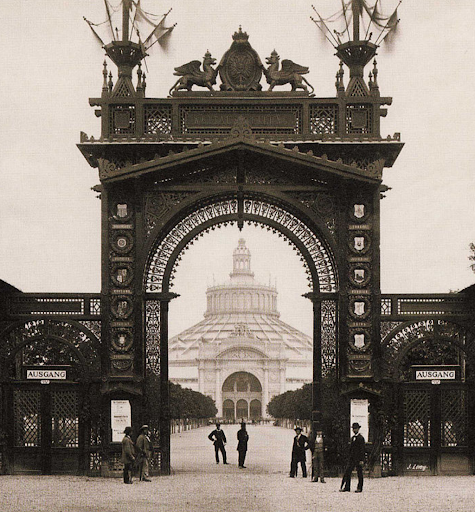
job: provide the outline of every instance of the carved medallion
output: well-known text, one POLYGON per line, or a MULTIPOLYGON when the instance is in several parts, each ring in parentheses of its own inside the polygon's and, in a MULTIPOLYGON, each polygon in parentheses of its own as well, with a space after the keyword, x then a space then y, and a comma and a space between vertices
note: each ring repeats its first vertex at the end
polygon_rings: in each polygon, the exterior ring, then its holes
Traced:
POLYGON ((371 305, 369 300, 365 297, 361 297, 357 296, 359 297, 354 297, 350 298, 349 305, 349 312, 351 316, 355 319, 360 320, 366 319, 370 315, 371 309, 371 305))
POLYGON ((128 297, 123 296, 119 296, 114 298, 111 303, 111 309, 114 316, 118 319, 125 319, 129 318, 131 314, 133 309, 133 305, 131 299, 128 297))
POLYGON ((363 202, 359 202, 354 204, 353 204, 350 209, 350 217, 355 221, 360 223, 366 220, 369 216, 370 211, 368 205, 363 202))
POLYGON ((127 352, 131 348, 133 340, 132 333, 130 329, 124 329, 113 333, 112 340, 112 345, 115 351, 120 352, 127 352))
POLYGON ((119 202, 121 203, 117 203, 113 206, 112 213, 112 217, 117 221, 123 222, 129 220, 132 216, 132 210, 128 204, 124 202, 119 202))
POLYGON ((125 287, 129 285, 132 281, 133 277, 133 272, 130 264, 121 263, 119 264, 114 264, 111 275, 112 280, 116 286, 121 287, 125 287))
POLYGON ((229 50, 224 54, 219 65, 219 73, 222 83, 220 89, 226 91, 259 91, 263 88, 259 83, 261 79, 263 66, 261 61, 258 55, 248 42, 248 36, 240 27, 238 32, 233 35, 233 42, 229 50))
POLYGON ((116 232, 113 236, 111 242, 112 247, 115 252, 123 254, 128 253, 132 249, 133 245, 133 239, 130 233, 124 232, 116 232))
POLYGON ((364 352, 368 350, 370 345, 370 334, 368 329, 350 329, 349 346, 354 350, 358 352, 364 352))
POLYGON ((369 265, 361 263, 356 264, 351 264, 349 270, 349 279, 352 285, 359 288, 366 286, 370 282, 371 274, 369 265))
POLYGON ((362 231, 358 231, 352 233, 349 240, 349 247, 351 251, 355 254, 366 254, 370 247, 371 243, 371 239, 368 233, 362 231))

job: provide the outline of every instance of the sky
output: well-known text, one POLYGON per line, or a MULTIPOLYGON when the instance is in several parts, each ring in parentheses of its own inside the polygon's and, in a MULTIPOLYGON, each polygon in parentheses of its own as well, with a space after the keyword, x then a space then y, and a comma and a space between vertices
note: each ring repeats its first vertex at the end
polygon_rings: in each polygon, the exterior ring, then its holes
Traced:
MULTIPOLYGON (((99 183, 97 169, 91 169, 77 148, 81 130, 98 138, 101 124, 87 100, 101 95, 103 53, 82 17, 98 23, 105 20, 103 0, 1 0, 0 9, 3 72, 1 76, 0 171, 0 278, 26 292, 100 292, 100 202, 90 188, 99 183)), ((473 101, 475 48, 475 3, 471 0, 404 0, 398 10, 398 36, 391 49, 381 48, 377 55, 381 95, 394 97, 381 124, 382 136, 399 132, 405 145, 393 168, 385 169, 383 182, 391 188, 381 205, 381 288, 383 293, 441 293, 459 290, 474 283, 475 277, 469 266, 469 243, 475 242, 474 171, 475 106, 473 101)), ((307 77, 319 98, 335 96, 334 82, 338 64, 333 47, 322 37, 310 18, 312 0, 221 0, 141 0, 144 10, 160 15, 172 8, 168 20, 176 25, 166 51, 155 44, 147 58, 147 97, 165 97, 175 81, 173 68, 195 59, 201 60, 208 49, 218 61, 232 43, 232 34, 240 27, 249 34, 251 44, 263 60, 275 49, 284 58, 310 67, 307 77)), ((307 291, 305 276, 298 257, 281 238, 259 229, 246 227, 241 234, 236 228, 223 228, 203 237, 186 252, 177 273, 174 290, 181 295, 170 308, 170 332, 172 336, 201 319, 206 306, 205 293, 207 285, 225 283, 232 268, 232 251, 242 235, 252 253, 252 267, 259 282, 277 284, 281 319, 310 334, 312 328, 311 305, 300 296, 307 291)), ((325 18, 340 8, 340 0, 313 0, 315 6, 325 18)), ((391 13, 398 0, 381 0, 384 12, 391 13)))

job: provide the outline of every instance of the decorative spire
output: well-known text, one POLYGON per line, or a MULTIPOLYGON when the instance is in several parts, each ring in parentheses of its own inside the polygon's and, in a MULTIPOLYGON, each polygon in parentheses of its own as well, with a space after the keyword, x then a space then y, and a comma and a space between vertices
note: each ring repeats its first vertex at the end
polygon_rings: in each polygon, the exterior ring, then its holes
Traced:
POLYGON ((247 281, 247 279, 254 279, 254 274, 251 270, 250 262, 251 260, 251 254, 249 250, 246 245, 245 239, 239 239, 237 248, 233 252, 233 271, 230 275, 231 279, 236 278, 240 278, 245 277, 247 281))

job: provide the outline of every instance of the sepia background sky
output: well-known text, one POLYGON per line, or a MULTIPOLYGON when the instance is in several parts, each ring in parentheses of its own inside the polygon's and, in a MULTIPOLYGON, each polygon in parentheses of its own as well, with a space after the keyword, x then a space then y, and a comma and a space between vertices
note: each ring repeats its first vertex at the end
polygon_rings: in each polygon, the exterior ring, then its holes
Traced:
MULTIPOLYGON (((2 0, 0 7, 2 53, 0 147, 0 278, 26 292, 100 292, 100 202, 90 188, 99 182, 97 169, 90 168, 76 147, 81 130, 98 138, 101 124, 87 100, 101 95, 104 53, 82 17, 97 23, 106 20, 103 0, 2 0)), ((405 0, 398 9, 399 35, 391 49, 380 48, 378 59, 380 94, 394 98, 381 125, 382 136, 399 132, 405 146, 394 166, 385 170, 384 183, 392 188, 381 204, 382 293, 435 293, 462 289, 475 281, 469 266, 469 242, 475 242, 475 144, 474 67, 475 55, 474 0, 405 0)), ((143 9, 159 15, 173 8, 167 20, 177 24, 166 50, 155 44, 147 58, 147 97, 165 97, 175 81, 172 68, 201 58, 208 49, 218 61, 232 43, 232 34, 241 26, 263 61, 275 48, 281 57, 311 67, 307 78, 313 84, 317 98, 335 96, 334 82, 339 63, 334 50, 311 21, 311 0, 142 0, 143 9)), ((172 335, 200 320, 204 311, 206 285, 225 282, 232 267, 232 252, 240 236, 245 238, 252 254, 252 267, 259 282, 277 284, 281 319, 310 334, 313 321, 309 302, 300 295, 308 290, 300 260, 282 239, 258 228, 245 227, 241 234, 237 228, 223 228, 201 238, 185 254, 178 271, 174 290, 182 296, 171 303, 170 331, 172 335)), ((325 18, 341 7, 340 0, 312 0, 325 18)), ((380 0, 385 13, 390 14, 398 1, 380 0)))

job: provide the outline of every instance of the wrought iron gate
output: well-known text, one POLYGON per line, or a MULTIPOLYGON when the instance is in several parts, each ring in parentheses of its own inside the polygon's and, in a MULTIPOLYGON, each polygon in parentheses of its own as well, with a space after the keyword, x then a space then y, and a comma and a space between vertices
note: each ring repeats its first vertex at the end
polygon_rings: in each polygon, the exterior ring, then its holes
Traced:
POLYGON ((469 389, 463 384, 416 385, 406 384, 401 387, 402 394, 401 398, 402 402, 401 412, 403 417, 401 434, 402 440, 400 444, 402 451, 403 473, 408 474, 467 474, 471 472, 469 452, 469 422, 471 406, 469 389))
POLYGON ((12 465, 14 473, 69 474, 77 474, 79 470, 81 443, 79 412, 79 392, 75 386, 63 386, 59 387, 51 385, 29 386, 17 385, 12 390, 12 424, 13 430, 12 465))

